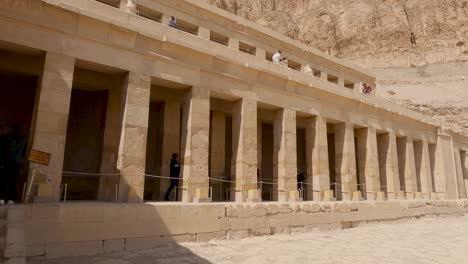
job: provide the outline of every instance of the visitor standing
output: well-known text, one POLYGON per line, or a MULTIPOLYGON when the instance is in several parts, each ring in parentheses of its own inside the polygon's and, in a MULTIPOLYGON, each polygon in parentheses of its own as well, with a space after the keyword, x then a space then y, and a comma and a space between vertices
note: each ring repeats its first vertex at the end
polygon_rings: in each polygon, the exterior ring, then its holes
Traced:
POLYGON ((174 16, 172 16, 171 15, 170 20, 168 24, 170 27, 177 28, 177 24, 176 20, 174 16))

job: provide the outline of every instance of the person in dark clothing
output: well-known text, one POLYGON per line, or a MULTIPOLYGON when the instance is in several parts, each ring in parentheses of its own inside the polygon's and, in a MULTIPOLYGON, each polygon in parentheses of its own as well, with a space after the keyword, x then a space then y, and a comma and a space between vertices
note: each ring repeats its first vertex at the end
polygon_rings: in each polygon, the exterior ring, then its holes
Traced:
POLYGON ((169 23, 167 24, 171 27, 176 28, 178 27, 177 24, 176 20, 174 16, 171 16, 170 19, 169 23))
POLYGON ((5 135, 0 138, 0 204, 6 200, 11 205, 15 199, 16 193, 16 184, 20 174, 21 162, 25 153, 26 143, 24 138, 20 132, 20 128, 18 125, 14 125, 11 132, 5 135))
POLYGON ((302 184, 300 183, 303 183, 305 179, 304 174, 302 172, 298 172, 297 177, 297 183, 298 189, 302 189, 302 184))
POLYGON ((169 197, 173 189, 178 186, 178 182, 180 171, 180 165, 177 159, 178 158, 178 154, 177 153, 173 153, 172 156, 172 158, 170 162, 170 175, 171 179, 170 180, 170 184, 164 197, 164 200, 169 201, 169 197))

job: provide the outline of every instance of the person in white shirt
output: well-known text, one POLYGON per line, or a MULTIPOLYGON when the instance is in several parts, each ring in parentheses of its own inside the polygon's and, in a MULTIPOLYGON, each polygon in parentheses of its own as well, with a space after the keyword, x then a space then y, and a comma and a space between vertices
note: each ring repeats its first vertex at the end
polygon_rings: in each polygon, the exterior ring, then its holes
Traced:
POLYGON ((280 63, 282 59, 281 54, 282 54, 281 50, 278 50, 272 57, 272 61, 277 64, 281 64, 280 63))

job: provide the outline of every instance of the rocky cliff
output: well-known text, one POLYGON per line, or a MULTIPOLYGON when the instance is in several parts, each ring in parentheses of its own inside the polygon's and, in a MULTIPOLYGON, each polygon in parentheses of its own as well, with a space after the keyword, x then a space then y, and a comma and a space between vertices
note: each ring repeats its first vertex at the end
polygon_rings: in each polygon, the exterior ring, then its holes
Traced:
POLYGON ((203 0, 216 6, 260 24, 328 53, 374 71, 379 79, 379 95, 418 111, 452 122, 460 127, 468 128, 468 86, 468 81, 464 79, 468 72, 468 0, 203 0))

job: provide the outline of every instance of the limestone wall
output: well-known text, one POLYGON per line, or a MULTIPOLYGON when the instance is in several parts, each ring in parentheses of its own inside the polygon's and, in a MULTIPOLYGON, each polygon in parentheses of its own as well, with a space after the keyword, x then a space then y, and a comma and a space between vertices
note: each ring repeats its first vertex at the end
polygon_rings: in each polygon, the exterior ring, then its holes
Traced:
POLYGON ((468 212, 468 200, 440 200, 436 201, 420 200, 411 201, 377 202, 341 202, 263 203, 231 204, 227 203, 211 204, 122 204, 96 203, 73 203, 30 205, 22 207, 25 211, 25 234, 26 256, 44 255, 48 257, 81 255, 123 251, 130 251, 158 247, 158 245, 174 242, 219 240, 224 239, 236 239, 254 236, 322 231, 355 227, 362 224, 384 222, 397 222, 422 217, 441 217, 450 215, 457 216, 468 212))

